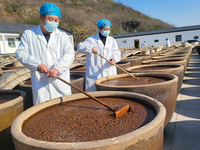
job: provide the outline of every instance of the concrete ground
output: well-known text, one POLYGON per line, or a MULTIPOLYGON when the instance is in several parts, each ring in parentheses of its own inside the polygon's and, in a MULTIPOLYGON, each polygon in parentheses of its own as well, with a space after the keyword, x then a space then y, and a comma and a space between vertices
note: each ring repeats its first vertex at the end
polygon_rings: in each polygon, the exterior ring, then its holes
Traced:
POLYGON ((163 150, 200 150, 200 55, 196 54, 192 54, 187 70, 185 74, 181 90, 178 96, 177 101, 176 107, 172 118, 170 122, 166 128, 165 127, 164 145, 163 150))

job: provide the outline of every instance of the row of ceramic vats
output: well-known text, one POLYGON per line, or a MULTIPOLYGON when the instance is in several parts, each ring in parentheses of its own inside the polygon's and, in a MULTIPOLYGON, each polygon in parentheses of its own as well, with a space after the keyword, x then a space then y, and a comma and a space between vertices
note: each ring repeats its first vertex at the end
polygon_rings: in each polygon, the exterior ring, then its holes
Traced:
MULTIPOLYGON (((0 125, 1 136, 6 136, 1 133, 5 134, 4 130, 8 129, 11 130, 12 136, 16 150, 27 150, 50 149, 48 150, 59 149, 65 150, 72 149, 121 149, 134 149, 161 150, 163 147, 164 133, 164 129, 169 122, 173 114, 176 104, 177 96, 179 93, 183 79, 192 51, 193 47, 187 43, 184 44, 168 48, 164 47, 160 47, 141 50, 126 50, 122 51, 122 61, 118 63, 119 66, 131 73, 136 77, 154 77, 167 79, 165 82, 145 85, 114 86, 101 84, 104 82, 110 80, 116 80, 130 76, 119 70, 117 75, 99 79, 95 82, 98 92, 89 92, 95 97, 124 97, 130 99, 139 99, 141 103, 147 104, 157 112, 156 117, 146 125, 139 128, 129 133, 120 136, 102 140, 70 143, 58 143, 41 141, 27 137, 22 132, 22 128, 23 122, 37 112, 43 109, 54 105, 60 103, 60 99, 55 99, 33 107, 23 112, 24 105, 27 105, 25 109, 31 106, 25 101, 25 94, 30 99, 32 98, 30 92, 31 85, 30 84, 31 80, 20 82, 21 88, 24 92, 20 90, 8 90, 0 91, 2 95, 11 95, 12 92, 15 96, 13 96, 14 100, 0 104, 0 118, 2 118, 0 125), (13 121, 15 117, 17 117, 14 122, 13 121), (8 128, 12 125, 12 129, 8 128)), ((75 62, 70 69, 73 84, 83 90, 84 90, 84 78, 85 68, 84 66, 85 56, 76 54, 80 56, 75 58, 75 62)), ((66 96, 62 97, 64 102, 87 98, 82 94, 75 90, 71 96, 66 96)))

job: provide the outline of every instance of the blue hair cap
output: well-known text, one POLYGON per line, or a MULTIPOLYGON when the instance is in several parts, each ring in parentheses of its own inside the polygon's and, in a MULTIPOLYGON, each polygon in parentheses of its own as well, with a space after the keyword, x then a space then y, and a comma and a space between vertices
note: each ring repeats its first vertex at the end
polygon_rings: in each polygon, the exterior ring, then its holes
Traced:
POLYGON ((165 39, 168 40, 168 38, 165 39))
POLYGON ((40 14, 43 15, 54 15, 59 17, 60 19, 61 15, 61 11, 60 10, 55 4, 51 3, 44 3, 40 8, 40 14))
POLYGON ((111 26, 111 22, 109 20, 105 19, 101 19, 97 21, 97 26, 98 28, 102 27, 106 27, 109 26, 110 27, 111 26))

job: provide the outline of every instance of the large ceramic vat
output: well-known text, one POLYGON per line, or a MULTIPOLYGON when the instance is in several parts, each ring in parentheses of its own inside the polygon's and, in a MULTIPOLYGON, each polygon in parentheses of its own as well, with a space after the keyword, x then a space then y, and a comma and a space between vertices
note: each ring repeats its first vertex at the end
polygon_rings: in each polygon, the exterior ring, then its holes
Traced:
POLYGON ((95 84, 98 91, 126 91, 139 93, 150 96, 161 102, 165 107, 167 112, 166 114, 165 125, 166 126, 169 122, 170 121, 174 111, 176 104, 177 98, 178 78, 177 76, 170 74, 161 74, 141 73, 131 73, 137 77, 155 77, 168 79, 169 80, 164 82, 151 84, 140 85, 136 85, 122 86, 120 82, 119 85, 106 85, 101 83, 114 80, 124 79, 122 78, 130 77, 129 75, 125 74, 118 75, 101 78, 97 80, 96 80, 95 84))
POLYGON ((18 61, 14 61, 13 63, 13 67, 17 67, 24 66, 18 61))
MULTIPOLYGON (((115 64, 117 65, 123 69, 125 70, 126 68, 130 67, 130 62, 128 61, 123 61, 125 60, 121 61, 120 61, 115 64)), ((117 74, 121 74, 125 73, 125 72, 117 67, 117 74)))
MULTIPOLYGON (((128 98, 129 100, 133 100, 148 105, 155 110, 156 114, 155 118, 147 124, 133 131, 123 135, 111 138, 93 141, 83 142, 74 142, 70 143, 58 142, 51 142, 41 141, 28 137, 23 134, 22 129, 23 122, 36 113, 48 107, 56 105, 60 103, 60 99, 58 98, 35 106, 27 110, 18 116, 14 121, 11 128, 12 135, 15 145, 16 150, 59 150, 101 150, 125 150, 130 149, 139 150, 143 149, 148 150, 163 150, 163 137, 164 123, 166 111, 163 105, 159 102, 153 98, 140 94, 128 92, 103 91, 101 92, 90 92, 90 94, 96 97, 117 97, 128 98)), ((80 99, 84 99, 88 97, 82 94, 81 94, 73 94, 75 95, 66 96, 62 97, 64 103, 65 102, 76 101, 80 99)), ((126 117, 125 115, 120 117, 126 117)))
POLYGON ((184 66, 184 71, 186 71, 187 67, 187 59, 183 59, 171 58, 164 58, 166 59, 152 60, 146 61, 142 61, 143 66, 144 65, 151 64, 179 64, 184 66))
POLYGON ((172 58, 173 59, 186 59, 186 64, 188 65, 190 57, 191 56, 185 55, 165 55, 163 56, 153 57, 152 60, 159 60, 171 58, 170 59, 172 58))
POLYGON ((200 55, 200 46, 196 46, 195 48, 199 55, 200 55))
MULTIPOLYGON (((82 90, 85 90, 85 74, 76 72, 71 72, 70 75, 70 83, 82 90)), ((80 93, 80 92, 72 87, 71 89, 72 93, 73 94, 80 93)))
POLYGON ((152 60, 152 56, 150 55, 135 55, 141 57, 142 57, 142 61, 152 60))
POLYGON ((71 64, 74 65, 70 68, 70 72, 83 73, 85 74, 86 70, 86 67, 83 65, 79 63, 74 63, 76 64, 71 64))
POLYGON ((25 110, 33 106, 33 99, 32 90, 31 83, 31 79, 29 78, 28 80, 20 82, 19 85, 20 90, 24 91, 25 93, 26 91, 26 100, 24 102, 24 110, 25 110))
POLYGON ((5 101, 5 103, 1 103, 0 106, 0 119, 1 117, 0 126, 0 131, 1 131, 5 129, 10 126, 13 121, 17 115, 18 116, 22 111, 23 113, 23 102, 25 98, 26 95, 25 92, 18 90, 0 90, 0 102, 5 101))
POLYGON ((125 70, 129 72, 130 73, 160 73, 173 74, 177 76, 178 76, 178 84, 177 93, 178 95, 181 89, 183 79, 184 75, 184 67, 183 65, 175 64, 150 64, 148 65, 142 65, 130 67, 125 70))
POLYGON ((145 49, 147 50, 142 50, 141 53, 143 55, 149 55, 150 54, 150 50, 149 50, 145 49))
POLYGON ((128 57, 122 60, 125 61, 129 61, 130 62, 130 66, 135 66, 143 64, 142 63, 142 57, 136 56, 131 56, 133 57, 128 57))
POLYGON ((23 112, 24 108, 23 103, 24 100, 26 95, 25 92, 18 90, 0 90, 0 149, 3 150, 13 150, 14 146, 11 137, 10 127, 13 121, 19 114, 23 112))
POLYGON ((164 55, 162 56, 152 57, 152 60, 155 60, 169 58, 175 58, 182 59, 183 58, 184 59, 189 57, 186 55, 164 55))
POLYGON ((180 48, 176 49, 172 52, 164 54, 161 55, 164 56, 180 56, 178 57, 185 55, 183 56, 187 57, 187 63, 188 65, 191 56, 192 50, 192 48, 191 47, 188 47, 184 48, 180 48))
POLYGON ((164 54, 161 55, 186 55, 190 57, 190 56, 192 52, 192 47, 184 47, 186 48, 182 47, 180 48, 175 49, 172 51, 168 52, 164 54))
POLYGON ((186 51, 185 52, 183 51, 174 51, 167 54, 169 54, 182 55, 184 55, 185 54, 190 55, 190 52, 186 51))

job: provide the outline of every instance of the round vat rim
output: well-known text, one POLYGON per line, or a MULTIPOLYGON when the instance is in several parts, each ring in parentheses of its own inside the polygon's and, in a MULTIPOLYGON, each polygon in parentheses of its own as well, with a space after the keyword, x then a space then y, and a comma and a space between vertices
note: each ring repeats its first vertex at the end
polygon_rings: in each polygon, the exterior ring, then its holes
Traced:
MULTIPOLYGON (((70 76, 71 74, 78 75, 81 77, 77 79, 75 79, 79 82, 85 78, 85 74, 80 72, 81 73, 75 72, 70 72, 70 76)), ((32 86, 32 84, 28 85, 29 84, 25 84, 23 83, 27 81, 23 81, 19 83, 19 86, 31 88, 32 86)), ((31 80, 31 78, 26 79, 29 80, 31 80)), ((70 79, 71 79, 71 78, 70 77, 70 79)), ((72 81, 73 81, 73 80, 72 79, 72 81)))
MULTIPOLYGON (((40 148, 43 148, 48 149, 48 148, 61 150, 62 149, 79 149, 96 148, 104 146, 116 145, 117 144, 131 140, 133 138, 137 138, 134 140, 136 144, 139 140, 145 139, 142 135, 143 135, 148 132, 149 132, 153 129, 158 130, 156 131, 160 130, 160 127, 164 128, 164 122, 166 114, 166 110, 163 104, 160 102, 151 97, 142 94, 129 92, 119 91, 98 91, 94 92, 87 92, 96 97, 102 97, 102 93, 104 94, 103 96, 118 96, 122 97, 123 96, 127 97, 134 96, 132 97, 141 99, 141 103, 144 103, 149 104, 153 107, 154 107, 157 113, 156 117, 150 122, 144 126, 140 128, 126 134, 119 136, 111 138, 100 140, 95 141, 79 142, 70 143, 52 142, 41 141, 28 137, 22 133, 21 128, 24 120, 25 120, 43 108, 49 107, 59 103, 60 102, 60 98, 56 98, 37 105, 30 108, 25 111, 18 116, 13 122, 11 127, 11 131, 13 138, 17 139, 19 142, 24 143, 29 146, 31 146, 35 147, 40 146, 40 148), (160 124, 161 121, 162 125, 162 126, 160 124)), ((81 93, 77 93, 79 94, 75 94, 67 96, 63 96, 63 102, 66 102, 72 100, 73 98, 77 98, 73 100, 76 100, 82 98, 88 98, 87 96, 81 93)), ((150 135, 145 135, 148 136, 150 135)))
MULTIPOLYGON (((184 59, 179 59, 169 58, 165 58, 167 59, 157 60, 152 60, 142 61, 142 63, 147 63, 151 62, 149 63, 154 62, 159 62, 168 61, 168 60, 171 61, 169 60, 174 61, 176 60, 176 62, 184 61, 187 61, 184 59), (177 61, 177 60, 178 60, 179 61, 177 61)), ((164 62, 164 63, 165 63, 166 62, 164 62)))
MULTIPOLYGON (((130 71, 130 72, 135 70, 131 70, 134 68, 134 69, 143 68, 153 67, 156 66, 154 67, 160 66, 158 67, 162 66, 166 67, 170 66, 174 66, 173 70, 174 69, 177 69, 184 68, 184 66, 180 64, 144 64, 146 65, 142 65, 132 66, 127 68, 126 71, 130 71)), ((150 70, 136 70, 139 72, 152 71, 150 70)), ((167 71, 172 69, 170 68, 166 68, 168 69, 159 69, 162 70, 167 70, 167 71)), ((156 69, 155 71, 157 71, 156 69)))
POLYGON ((163 56, 181 56, 186 57, 187 56, 188 58, 188 54, 182 54, 180 55, 171 53, 169 54, 163 53, 165 54, 158 54, 160 55, 156 57, 163 56))
POLYGON ((160 56, 152 57, 152 60, 158 60, 159 58, 162 59, 163 58, 164 59, 169 58, 182 59, 188 58, 188 56, 182 55, 164 55, 160 56))
POLYGON ((136 59, 141 58, 141 57, 137 55, 132 55, 134 56, 127 57, 122 60, 127 59, 136 59))
POLYGON ((31 80, 31 78, 28 78, 28 79, 19 83, 19 86, 26 87, 30 87, 31 89, 32 85, 30 84, 31 85, 27 84, 24 84, 24 82, 28 81, 26 80, 31 80))
POLYGON ((73 75, 76 75, 80 77, 74 80, 71 80, 71 77, 70 78, 70 82, 72 82, 76 80, 76 81, 80 82, 80 81, 85 79, 85 74, 80 72, 81 73, 77 72, 70 72, 70 76, 73 75))
POLYGON ((115 64, 120 65, 127 65, 128 64, 129 66, 130 62, 128 61, 122 60, 118 62, 115 64))
POLYGON ((3 109, 10 107, 15 105, 21 101, 25 98, 26 94, 24 91, 20 90, 0 90, 0 93, 11 94, 18 94, 20 95, 16 98, 4 103, 0 104, 0 110, 3 109))
POLYGON ((139 85, 123 86, 113 86, 105 85, 101 84, 102 80, 105 81, 111 79, 111 80, 113 79, 117 79, 119 77, 120 79, 120 75, 122 77, 127 77, 131 76, 127 74, 122 74, 111 76, 105 77, 98 79, 95 81, 95 86, 96 84, 101 86, 102 87, 108 87, 113 88, 111 87, 122 88, 126 88, 135 87, 133 88, 142 87, 157 86, 158 86, 164 83, 166 84, 170 84, 174 82, 174 81, 178 83, 178 77, 176 75, 164 73, 144 73, 140 72, 142 73, 129 73, 132 74, 137 77, 137 76, 141 76, 143 75, 148 76, 146 75, 155 76, 159 76, 164 75, 166 77, 170 78, 171 80, 166 81, 158 83, 150 84, 143 85, 139 85))

